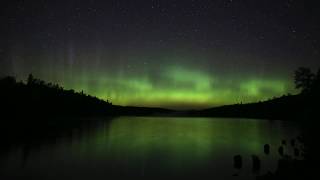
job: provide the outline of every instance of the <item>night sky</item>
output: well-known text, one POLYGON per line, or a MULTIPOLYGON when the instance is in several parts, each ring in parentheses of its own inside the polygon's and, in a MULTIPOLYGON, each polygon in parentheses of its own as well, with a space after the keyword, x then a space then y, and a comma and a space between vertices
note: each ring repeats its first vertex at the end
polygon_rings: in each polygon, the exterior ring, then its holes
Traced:
POLYGON ((100 98, 112 100, 113 104, 160 107, 183 109, 190 108, 203 108, 227 104, 251 102, 267 99, 289 93, 296 93, 293 82, 293 71, 301 66, 315 68, 320 67, 320 6, 313 1, 293 0, 114 0, 96 1, 66 0, 62 1, 44 0, 10 0, 1 2, 0 13, 0 76, 12 75, 24 81, 29 73, 46 81, 58 83, 67 89, 71 88, 100 98))

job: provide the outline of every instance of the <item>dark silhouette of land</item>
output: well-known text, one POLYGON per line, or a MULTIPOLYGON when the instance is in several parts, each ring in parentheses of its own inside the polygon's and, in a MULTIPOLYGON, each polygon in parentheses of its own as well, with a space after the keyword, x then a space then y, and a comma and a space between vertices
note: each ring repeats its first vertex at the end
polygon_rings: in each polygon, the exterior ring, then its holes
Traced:
POLYGON ((217 117, 235 117, 250 118, 265 119, 288 120, 295 120, 306 119, 315 116, 317 113, 315 108, 316 102, 313 96, 311 96, 308 94, 300 94, 298 95, 287 95, 269 100, 255 103, 239 104, 229 105, 207 109, 195 111, 189 111, 187 116, 194 116, 217 117))
POLYGON ((319 117, 320 88, 320 70, 318 70, 317 74, 313 74, 310 69, 306 68, 300 68, 295 71, 295 76, 294 76, 296 88, 301 90, 301 93, 294 95, 284 95, 280 97, 274 98, 270 100, 252 103, 228 105, 219 107, 212 108, 196 111, 189 111, 187 116, 195 116, 218 117, 239 117, 248 118, 271 119, 297 121, 307 121, 319 117))
POLYGON ((16 81, 14 77, 6 77, 0 80, 0 86, 1 92, 0 94, 2 102, 1 104, 3 112, 4 113, 11 116, 31 116, 35 117, 40 116, 54 116, 61 115, 84 116, 99 114, 106 114, 110 111, 111 103, 103 101, 93 96, 87 95, 82 92, 76 92, 73 90, 65 90, 57 84, 47 83, 42 80, 34 78, 30 73, 26 83, 16 81))
POLYGON ((166 109, 156 108, 130 107, 126 107, 114 105, 109 101, 105 101, 93 96, 85 94, 83 91, 79 92, 72 90, 66 90, 57 84, 47 83, 42 80, 35 78, 30 74, 27 79, 26 83, 16 81, 15 77, 5 77, 0 80, 0 94, 2 115, 8 115, 12 117, 17 117, 17 116, 37 118, 40 117, 49 117, 70 116, 74 117, 97 116, 106 116, 129 115, 149 115, 169 113, 172 111, 166 109))
POLYGON ((318 116, 317 108, 320 94, 320 70, 314 75, 309 68, 300 68, 295 71, 295 82, 296 88, 301 89, 301 93, 296 95, 284 95, 270 100, 252 103, 228 105, 201 110, 178 111, 160 108, 136 107, 112 105, 111 102, 102 100, 96 97, 85 94, 83 91, 79 92, 72 90, 66 90, 57 84, 47 83, 42 80, 35 78, 30 74, 27 79, 26 83, 16 81, 15 77, 7 77, 0 79, 0 94, 2 115, 8 115, 12 117, 22 116, 23 117, 50 117, 69 116, 73 117, 96 116, 119 116, 123 115, 140 116, 189 116, 212 117, 231 117, 254 118, 266 119, 293 120, 301 121, 301 119, 307 120, 318 116))

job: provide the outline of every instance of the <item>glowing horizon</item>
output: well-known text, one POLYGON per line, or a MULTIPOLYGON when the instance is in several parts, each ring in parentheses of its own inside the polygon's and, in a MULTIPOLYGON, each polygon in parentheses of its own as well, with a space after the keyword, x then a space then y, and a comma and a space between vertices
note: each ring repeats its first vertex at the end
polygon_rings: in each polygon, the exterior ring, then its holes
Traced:
MULTIPOLYGON (((200 69, 184 66, 167 65, 162 67, 160 71, 155 72, 151 75, 146 73, 138 73, 122 72, 115 75, 110 75, 109 73, 95 72, 69 72, 65 71, 62 76, 56 75, 54 80, 44 74, 34 73, 35 77, 50 82, 58 83, 66 89, 73 89, 78 92, 83 91, 87 94, 97 97, 101 99, 110 101, 116 105, 129 106, 158 107, 176 109, 199 109, 230 104, 256 102, 269 99, 273 97, 277 97, 289 93, 294 93, 293 83, 283 78, 254 77, 248 76, 245 78, 240 75, 233 75, 229 77, 212 72, 201 71, 200 69)), ((26 79, 26 76, 19 79, 26 79)))

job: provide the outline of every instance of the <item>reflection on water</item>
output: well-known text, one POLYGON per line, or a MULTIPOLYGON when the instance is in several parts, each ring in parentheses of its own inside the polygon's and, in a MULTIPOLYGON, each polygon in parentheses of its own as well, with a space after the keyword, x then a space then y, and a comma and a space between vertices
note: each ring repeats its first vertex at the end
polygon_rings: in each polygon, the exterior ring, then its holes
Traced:
MULTIPOLYGON (((60 136, 52 143, 42 142, 35 147, 31 146, 15 147, 6 157, 1 159, 1 177, 11 178, 15 177, 39 179, 107 179, 111 177, 141 177, 152 178, 156 177, 169 178, 178 177, 186 178, 207 177, 221 179, 253 179, 255 175, 273 171, 277 168, 277 161, 280 157, 278 153, 278 148, 283 139, 289 140, 299 135, 299 130, 295 124, 287 122, 275 121, 240 119, 205 118, 123 117, 101 123, 94 125, 73 129, 69 135, 60 136), (252 173, 252 155, 258 156, 261 162, 261 169, 257 173, 252 173), (242 157, 243 164, 241 169, 234 169, 233 164, 233 157, 239 153, 242 157), (264 154, 264 144, 270 144, 270 154, 264 154), (239 177, 232 177, 235 173, 239 177)), ((286 153, 292 153, 288 145, 286 153)))

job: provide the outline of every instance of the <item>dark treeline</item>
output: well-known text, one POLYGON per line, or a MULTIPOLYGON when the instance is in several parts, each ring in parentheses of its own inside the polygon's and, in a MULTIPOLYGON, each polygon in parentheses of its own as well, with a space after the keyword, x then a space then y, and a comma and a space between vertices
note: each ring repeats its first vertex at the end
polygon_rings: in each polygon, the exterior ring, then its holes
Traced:
POLYGON ((10 76, 0 79, 0 98, 1 112, 2 116, 7 115, 11 117, 31 117, 32 119, 57 117, 66 116, 76 117, 97 116, 107 116, 130 115, 160 115, 169 113, 174 111, 158 108, 132 107, 127 107, 112 105, 110 101, 105 101, 93 96, 85 94, 83 91, 79 92, 72 90, 67 90, 57 84, 47 83, 40 79, 36 78, 35 79, 31 73, 27 78, 26 83, 22 82, 17 82, 15 78, 10 76))
POLYGON ((193 116, 205 116, 212 117, 216 116, 223 117, 233 117, 256 118, 269 119, 288 120, 307 121, 319 117, 320 83, 320 68, 316 74, 312 73, 310 69, 302 67, 295 71, 294 76, 294 80, 296 88, 301 90, 301 93, 294 95, 284 95, 280 97, 265 101, 253 103, 228 105, 219 107, 213 108, 197 111, 192 111, 188 112, 188 115, 193 116))
POLYGON ((0 80, 0 90, 1 108, 2 112, 12 116, 31 116, 35 117, 40 116, 51 116, 65 115, 80 116, 109 114, 112 106, 108 101, 104 101, 92 96, 83 93, 83 91, 79 92, 75 92, 74 90, 66 90, 57 84, 47 83, 42 80, 35 78, 30 74, 27 79, 26 83, 16 81, 15 77, 5 77, 0 80))

